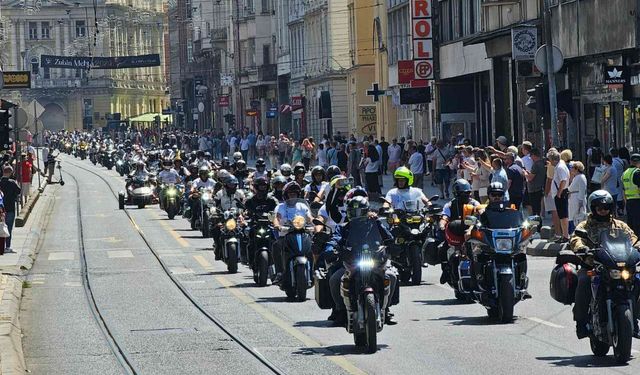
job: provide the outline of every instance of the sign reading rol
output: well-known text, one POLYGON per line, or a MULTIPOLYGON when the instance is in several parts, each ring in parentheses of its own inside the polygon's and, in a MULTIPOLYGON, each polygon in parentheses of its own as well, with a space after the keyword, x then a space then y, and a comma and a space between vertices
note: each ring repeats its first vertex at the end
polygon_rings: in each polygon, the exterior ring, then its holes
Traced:
POLYGON ((411 0, 412 22, 412 35, 413 55, 415 74, 416 79, 434 80, 434 73, 433 64, 434 59, 433 52, 433 30, 432 7, 432 0, 411 0))

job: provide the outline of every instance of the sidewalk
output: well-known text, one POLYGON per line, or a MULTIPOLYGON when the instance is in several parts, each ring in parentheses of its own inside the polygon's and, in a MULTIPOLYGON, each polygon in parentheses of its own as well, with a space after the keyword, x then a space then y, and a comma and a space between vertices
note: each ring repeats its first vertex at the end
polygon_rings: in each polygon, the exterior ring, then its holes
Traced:
POLYGON ((25 374, 26 367, 22 350, 22 334, 19 317, 20 304, 25 276, 32 267, 38 247, 44 233, 54 201, 52 192, 39 194, 37 191, 30 199, 33 203, 30 218, 23 227, 14 227, 11 246, 14 251, 0 256, 0 374, 25 374), (41 195, 40 199, 36 199, 41 195))

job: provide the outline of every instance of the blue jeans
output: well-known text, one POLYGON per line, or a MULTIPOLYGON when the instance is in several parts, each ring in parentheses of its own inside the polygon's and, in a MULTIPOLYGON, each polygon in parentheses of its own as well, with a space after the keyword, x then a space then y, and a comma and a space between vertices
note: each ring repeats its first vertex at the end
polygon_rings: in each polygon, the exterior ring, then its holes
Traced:
POLYGON ((5 217, 5 219, 10 235, 7 239, 6 237, 5 245, 5 248, 10 248, 11 244, 11 235, 14 224, 16 214, 15 211, 13 212, 6 212, 5 217))

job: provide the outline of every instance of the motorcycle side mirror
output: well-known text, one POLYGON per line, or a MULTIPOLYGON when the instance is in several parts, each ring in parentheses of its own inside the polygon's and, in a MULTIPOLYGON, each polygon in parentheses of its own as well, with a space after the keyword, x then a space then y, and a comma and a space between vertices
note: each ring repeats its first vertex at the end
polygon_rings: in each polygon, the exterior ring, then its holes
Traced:
POLYGON ((574 230, 574 235, 582 239, 589 240, 590 242, 590 238, 587 231, 581 228, 578 228, 574 230))
POLYGON ((439 195, 435 195, 431 197, 430 196, 429 201, 436 201, 440 199, 440 196, 439 195))
POLYGON ((538 227, 542 222, 542 220, 540 216, 538 215, 533 215, 528 217, 528 221, 532 227, 538 227))
POLYGON ((477 217, 473 216, 467 216, 464 221, 464 224, 467 226, 475 226, 478 221, 477 217))
POLYGON ((317 218, 314 218, 312 221, 313 224, 319 226, 325 226, 325 223, 321 220, 317 218))

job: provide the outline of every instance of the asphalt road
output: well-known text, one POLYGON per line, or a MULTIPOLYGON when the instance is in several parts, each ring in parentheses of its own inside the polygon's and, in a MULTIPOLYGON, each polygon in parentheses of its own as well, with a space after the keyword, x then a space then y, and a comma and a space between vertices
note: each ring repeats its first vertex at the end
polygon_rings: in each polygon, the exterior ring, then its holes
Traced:
MULTIPOLYGON (((371 356, 355 349, 352 337, 342 328, 329 327, 326 318, 330 311, 318 309, 312 295, 305 303, 286 302, 283 292, 274 286, 255 288, 249 270, 244 266, 238 274, 228 275, 224 263, 214 261, 210 239, 202 239, 199 232, 190 230, 187 221, 181 218, 170 220, 156 207, 128 208, 133 220, 176 277, 206 310, 288 374, 394 374, 563 373, 638 373, 640 361, 634 359, 626 366, 616 366, 611 356, 599 359, 591 356, 588 340, 576 340, 570 307, 557 304, 548 294, 548 281, 554 259, 529 257, 530 291, 534 298, 516 305, 517 319, 511 324, 496 324, 489 320, 480 304, 457 304, 449 287, 439 285, 439 269, 433 266, 424 272, 423 285, 401 287, 401 304, 392 308, 400 324, 386 327, 379 337, 379 351, 371 356)), ((116 173, 66 156, 63 160, 64 172, 77 178, 80 183, 83 227, 90 281, 97 304, 114 336, 129 356, 136 370, 144 374, 211 373, 269 373, 265 367, 199 312, 171 282, 125 213, 117 209, 117 203, 106 182, 82 167, 102 175, 114 190, 121 190, 125 183, 116 173)), ((56 203, 23 301, 21 317, 24 331, 24 348, 28 369, 33 373, 117 373, 121 371, 90 311, 81 285, 75 183, 71 178, 65 178, 67 185, 49 190, 56 203)), ((633 348, 640 350, 636 341, 633 348)))

